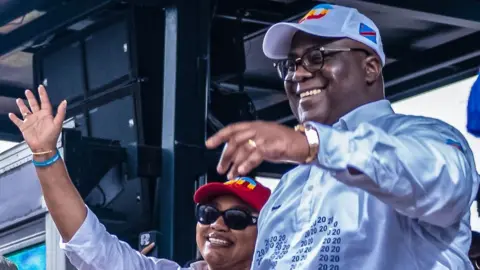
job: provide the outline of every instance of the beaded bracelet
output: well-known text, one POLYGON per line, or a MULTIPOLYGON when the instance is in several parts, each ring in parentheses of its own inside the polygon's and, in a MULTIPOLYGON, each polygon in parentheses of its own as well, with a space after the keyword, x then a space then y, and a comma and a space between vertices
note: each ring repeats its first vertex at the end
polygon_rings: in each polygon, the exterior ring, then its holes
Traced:
POLYGON ((59 150, 57 150, 55 155, 52 157, 44 161, 39 162, 39 161, 32 160, 32 163, 37 167, 46 167, 51 165, 56 162, 56 161, 60 159, 60 155, 58 151, 59 150))

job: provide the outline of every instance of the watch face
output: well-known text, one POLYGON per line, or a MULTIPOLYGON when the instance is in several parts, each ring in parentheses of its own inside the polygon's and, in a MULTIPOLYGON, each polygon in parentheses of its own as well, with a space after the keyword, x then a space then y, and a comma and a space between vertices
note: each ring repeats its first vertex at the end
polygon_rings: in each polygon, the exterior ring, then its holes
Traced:
POLYGON ((306 134, 307 140, 308 142, 311 147, 315 145, 316 146, 318 146, 319 142, 318 134, 316 130, 310 127, 307 127, 305 131, 305 136, 306 134))

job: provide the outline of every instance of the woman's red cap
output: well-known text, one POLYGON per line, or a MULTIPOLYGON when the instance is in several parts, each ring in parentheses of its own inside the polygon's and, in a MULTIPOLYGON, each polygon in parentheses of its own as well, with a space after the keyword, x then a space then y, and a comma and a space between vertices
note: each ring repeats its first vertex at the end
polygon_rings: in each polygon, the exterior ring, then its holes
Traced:
POLYGON ((205 203, 221 195, 234 195, 238 197, 249 205, 254 209, 259 212, 267 201, 271 193, 270 189, 264 186, 260 183, 248 177, 240 177, 233 180, 228 181, 224 183, 214 182, 202 186, 195 192, 194 197, 195 203, 205 203))

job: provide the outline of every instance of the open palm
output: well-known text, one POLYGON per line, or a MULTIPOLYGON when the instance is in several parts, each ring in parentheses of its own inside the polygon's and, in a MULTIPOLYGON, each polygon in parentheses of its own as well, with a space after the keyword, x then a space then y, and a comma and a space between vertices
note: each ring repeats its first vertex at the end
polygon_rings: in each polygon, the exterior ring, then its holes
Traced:
POLYGON ((17 104, 19 109, 23 116, 24 120, 19 119, 15 114, 11 113, 10 112, 9 117, 13 123, 17 126, 22 133, 24 139, 29 146, 32 152, 36 152, 54 150, 60 133, 62 128, 62 124, 65 117, 66 107, 66 101, 64 101, 58 106, 58 110, 55 118, 52 113, 52 108, 46 90, 42 85, 38 89, 40 100, 40 104, 38 104, 37 100, 30 90, 26 90, 25 94, 29 104, 30 109, 27 107, 22 99, 17 99, 17 104))

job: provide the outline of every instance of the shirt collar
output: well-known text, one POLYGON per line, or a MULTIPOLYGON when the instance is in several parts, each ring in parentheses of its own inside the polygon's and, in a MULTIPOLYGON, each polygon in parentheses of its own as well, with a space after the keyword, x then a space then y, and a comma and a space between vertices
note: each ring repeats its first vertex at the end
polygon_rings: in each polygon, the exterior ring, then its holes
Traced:
POLYGON ((340 118, 332 127, 345 130, 353 130, 357 128, 357 126, 363 122, 368 122, 385 115, 393 114, 394 112, 389 101, 384 99, 384 100, 377 101, 365 104, 353 110, 340 118))

